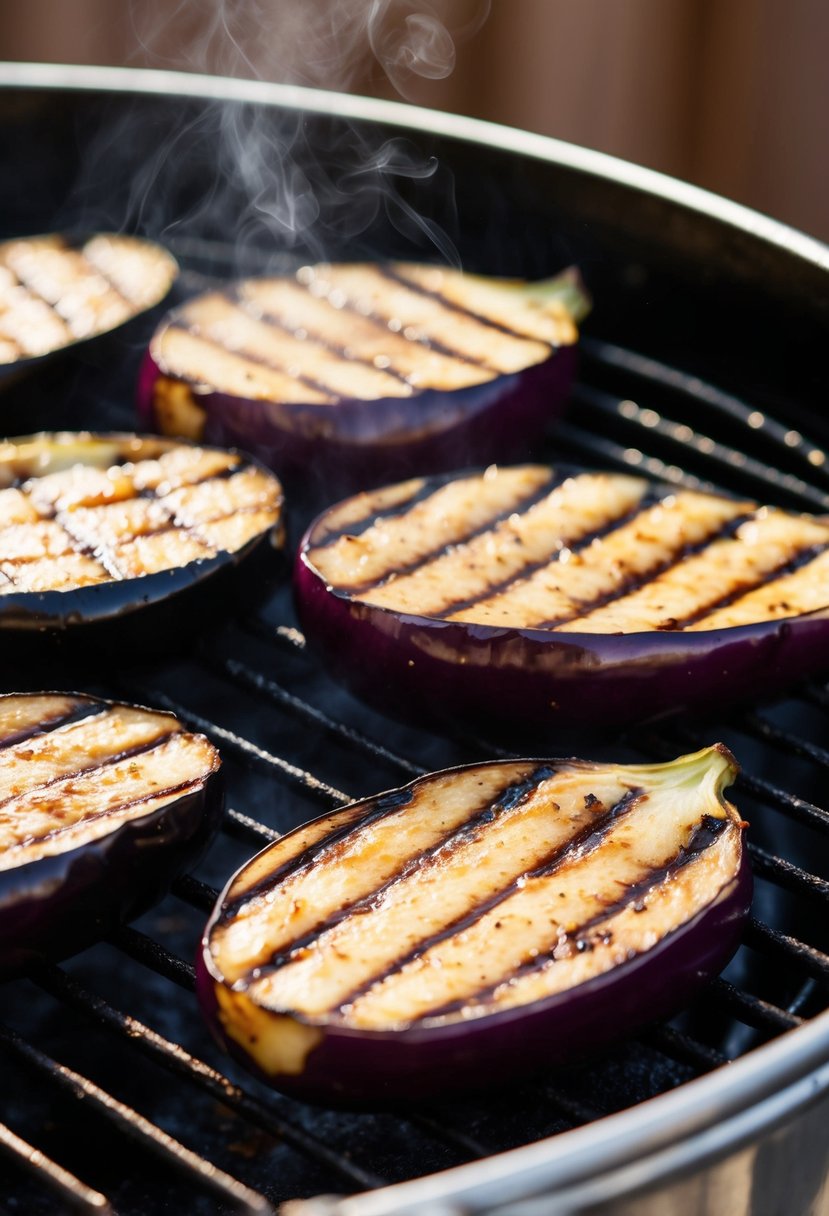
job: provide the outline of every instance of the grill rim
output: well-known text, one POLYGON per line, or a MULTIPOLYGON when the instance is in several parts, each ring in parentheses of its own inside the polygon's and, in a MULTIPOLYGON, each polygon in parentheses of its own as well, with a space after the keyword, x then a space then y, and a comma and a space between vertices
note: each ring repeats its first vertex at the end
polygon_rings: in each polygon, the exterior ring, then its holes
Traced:
MULTIPOLYGON (((334 1211, 362 1216, 419 1211, 460 1200, 472 1211, 542 1192, 555 1193, 589 1184, 612 1187, 613 1178, 638 1166, 637 1186, 654 1185, 675 1174, 725 1157, 737 1144, 758 1136, 817 1101, 829 1088, 829 1009, 802 1026, 713 1072, 591 1124, 440 1172, 329 1203, 322 1200, 293 1201, 293 1212, 334 1211)), ((829 272, 829 245, 737 203, 655 171, 550 138, 478 120, 379 100, 263 82, 155 70, 56 64, 0 63, 0 89, 67 91, 126 96, 141 94, 254 104, 387 125, 493 148, 517 157, 539 160, 651 195, 731 227, 829 272)), ((620 1192, 613 1190, 596 1198, 609 1199, 620 1192)))

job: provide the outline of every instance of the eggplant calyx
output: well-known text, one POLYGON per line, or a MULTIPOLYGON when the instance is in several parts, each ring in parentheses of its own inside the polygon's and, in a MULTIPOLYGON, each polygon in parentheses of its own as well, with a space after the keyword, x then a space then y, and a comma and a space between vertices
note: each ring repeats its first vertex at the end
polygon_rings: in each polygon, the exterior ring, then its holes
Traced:
POLYGON ((578 324, 588 315, 592 308, 592 301, 577 267, 571 267, 550 279, 542 280, 523 285, 520 289, 520 293, 527 301, 544 307, 557 306, 564 309, 574 323, 578 324))
POLYGON ((734 782, 740 770, 739 764, 727 746, 720 742, 667 762, 653 765, 637 765, 625 766, 625 772, 640 779, 653 791, 659 788, 673 791, 679 798, 693 790, 696 798, 712 808, 707 812, 721 819, 726 810, 723 794, 724 790, 734 782))

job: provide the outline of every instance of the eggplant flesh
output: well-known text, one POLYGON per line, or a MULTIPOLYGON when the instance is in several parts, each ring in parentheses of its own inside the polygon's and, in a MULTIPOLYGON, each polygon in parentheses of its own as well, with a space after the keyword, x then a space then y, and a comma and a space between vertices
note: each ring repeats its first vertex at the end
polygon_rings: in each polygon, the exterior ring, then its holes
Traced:
POLYGON ((306 534, 295 569, 297 604, 306 632, 357 691, 394 712, 393 697, 421 717, 438 713, 443 703, 449 714, 538 723, 615 725, 690 708, 715 696, 730 701, 759 689, 771 695, 829 659, 829 523, 728 497, 655 484, 627 475, 556 470, 540 466, 492 467, 485 472, 413 481, 347 500, 321 515, 306 534), (362 660, 368 645, 374 650, 374 680, 362 660))
POLYGON ((230 1051, 278 1087, 323 1102, 405 1099, 545 1064, 562 1063, 675 1009, 731 957, 749 908, 751 881, 742 841, 743 822, 722 794, 738 769, 726 747, 717 745, 662 765, 602 765, 576 760, 529 760, 480 764, 420 778, 408 787, 344 808, 287 835, 241 868, 224 892, 204 933, 198 991, 213 1028, 230 1051))
POLYGON ((113 330, 160 302, 167 294, 178 270, 175 261, 162 247, 138 238, 115 234, 98 234, 79 240, 56 234, 15 239, 0 243, 0 376, 56 351, 113 330))
POLYGON ((464 455, 479 458, 527 446, 564 398, 573 367, 570 355, 578 338, 575 321, 586 309, 586 298, 571 273, 542 284, 481 278, 445 268, 398 263, 305 266, 290 278, 249 280, 194 298, 169 315, 153 337, 139 390, 139 414, 163 433, 243 446, 283 473, 308 481, 308 473, 361 485, 408 464, 445 468, 464 455))
POLYGON ((203 851, 218 826, 222 808, 219 753, 205 737, 186 732, 172 715, 77 694, 50 693, 0 695, 0 973, 14 972, 40 957, 66 954, 83 946, 120 921, 137 915, 163 894, 173 876, 203 851))

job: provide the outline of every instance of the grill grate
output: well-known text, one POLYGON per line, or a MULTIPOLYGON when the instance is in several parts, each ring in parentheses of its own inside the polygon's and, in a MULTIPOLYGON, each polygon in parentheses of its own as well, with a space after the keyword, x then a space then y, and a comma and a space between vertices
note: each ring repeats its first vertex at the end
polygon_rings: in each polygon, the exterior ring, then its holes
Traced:
MULTIPOLYGON (((5 1088, 0 1144, 14 1174, 6 1189, 31 1216, 52 1211, 55 1196, 78 1211, 268 1211, 283 1200, 330 1191, 356 1191, 427 1173, 578 1126, 697 1077, 813 1016, 829 1002, 829 940, 813 910, 829 898, 824 841, 829 813, 820 803, 829 753, 809 736, 823 737, 829 694, 821 685, 764 712, 735 714, 715 729, 745 762, 736 799, 754 825, 750 847, 758 889, 755 918, 730 970, 673 1024, 655 1027, 590 1064, 506 1090, 493 1102, 454 1099, 412 1112, 323 1113, 269 1092, 223 1063, 195 1014, 192 958, 204 918, 220 885, 252 849, 322 810, 438 767, 496 754, 477 741, 448 741, 389 724, 329 683, 294 624, 288 588, 281 584, 256 615, 237 615, 200 641, 194 654, 144 670, 124 668, 114 686, 88 688, 170 709, 219 745, 227 763, 231 801, 221 835, 196 875, 182 877, 161 907, 76 959, 5 986, 0 1001, 8 1026, 0 1028, 0 1054, 14 1074, 5 1088), (148 1183, 147 1152, 165 1163, 162 1182, 148 1183)), ((553 437, 555 455, 587 464, 639 470, 681 484, 727 488, 814 511, 829 504, 824 453, 763 411, 677 370, 595 338, 586 342, 583 372, 570 416, 553 437)), ((711 726, 668 725, 645 734, 589 743, 580 750, 596 759, 620 754, 653 759, 713 740, 711 726)), ((97 372, 87 421, 129 427, 131 419, 116 384, 97 372)))

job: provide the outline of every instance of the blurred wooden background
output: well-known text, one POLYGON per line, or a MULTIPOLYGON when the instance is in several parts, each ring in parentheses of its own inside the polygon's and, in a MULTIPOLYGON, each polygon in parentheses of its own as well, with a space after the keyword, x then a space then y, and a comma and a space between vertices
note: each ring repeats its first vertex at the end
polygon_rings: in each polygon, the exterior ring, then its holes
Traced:
POLYGON ((537 131, 603 150, 682 177, 748 204, 825 239, 829 237, 829 4, 824 0, 490 0, 296 0, 27 0, 26 5, 0 5, 0 58, 126 64, 221 72, 392 96, 537 131))

